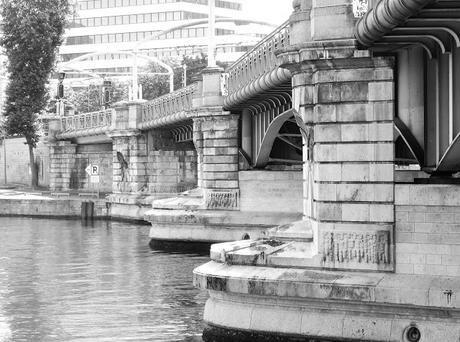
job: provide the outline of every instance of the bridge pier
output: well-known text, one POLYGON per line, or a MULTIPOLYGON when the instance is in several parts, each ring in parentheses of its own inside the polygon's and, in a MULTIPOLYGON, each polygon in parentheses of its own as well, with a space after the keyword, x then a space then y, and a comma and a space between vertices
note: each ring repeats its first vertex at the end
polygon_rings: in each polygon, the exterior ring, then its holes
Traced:
MULTIPOLYGON (((393 130, 394 100, 392 60, 368 56, 355 50, 353 42, 349 41, 349 46, 342 46, 342 42, 321 42, 322 48, 313 45, 306 47, 308 58, 321 55, 326 47, 331 55, 326 59, 306 59, 294 64, 285 64, 284 67, 290 68, 293 75, 293 87, 294 107, 298 110, 311 134, 309 141, 305 141, 304 150, 304 216, 313 232, 313 254, 317 260, 313 263, 326 268, 388 270, 393 270, 394 189, 393 144, 393 130), (362 251, 353 249, 365 241, 367 245, 362 251), (337 244, 341 245, 340 249, 335 248, 337 244)), ((292 60, 294 56, 282 53, 281 59, 292 60)))
POLYGON ((229 210, 238 209, 239 190, 238 171, 238 115, 230 114, 218 107, 216 108, 210 108, 199 113, 194 120, 194 143, 197 149, 199 157, 198 166, 199 171, 198 176, 198 183, 203 191, 206 209, 227 209, 229 210))
POLYGON ((48 144, 50 151, 50 188, 52 191, 69 190, 71 189, 71 183, 72 173, 75 169, 76 161, 76 152, 77 146, 68 141, 55 141, 48 144))
MULTIPOLYGON (((454 187, 442 187, 400 184, 395 185, 394 128, 393 121, 396 115, 394 64, 392 57, 375 56, 371 50, 361 50, 353 37, 354 25, 353 7, 365 2, 296 0, 291 18, 290 46, 277 52, 281 67, 288 68, 292 76, 292 107, 303 137, 303 219, 271 230, 267 238, 254 241, 238 241, 212 245, 210 254, 212 261, 194 270, 194 285, 208 291, 210 297, 205 306, 204 317, 207 324, 203 336, 204 341, 350 341, 407 342, 456 341, 460 338, 459 299, 451 300, 460 287, 459 269, 449 268, 447 261, 458 264, 458 242, 448 245, 451 226, 437 215, 458 210, 458 201, 448 197, 447 192, 459 190, 454 187), (433 235, 435 227, 441 229, 445 243, 433 235), (423 224, 416 224, 423 209, 428 210, 423 224), (434 224, 434 216, 446 223, 434 224), (440 317, 439 310, 447 314, 440 317)), ((383 15, 388 15, 386 9, 398 3, 395 17, 411 0, 373 2, 381 7, 383 15)), ((375 37, 381 35, 381 22, 394 26, 394 20, 380 18, 375 25, 375 37)), ((401 43, 405 36, 388 38, 383 45, 391 41, 401 43)), ((263 82, 257 79, 245 87, 251 89, 263 82)), ((368 20, 363 25, 363 36, 368 36, 368 20)))

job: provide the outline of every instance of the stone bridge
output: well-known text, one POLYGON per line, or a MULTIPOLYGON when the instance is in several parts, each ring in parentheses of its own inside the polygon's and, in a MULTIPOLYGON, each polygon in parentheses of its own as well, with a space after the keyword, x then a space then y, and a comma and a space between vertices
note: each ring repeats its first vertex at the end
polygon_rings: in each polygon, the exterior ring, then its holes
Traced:
POLYGON ((210 262, 194 270, 194 283, 211 294, 205 309, 205 341, 228 340, 235 336, 242 341, 281 339, 327 341, 458 342, 460 335, 460 232, 459 227, 460 101, 457 95, 460 84, 460 0, 340 0, 328 1, 294 0, 291 18, 225 71, 207 68, 198 83, 150 102, 121 103, 107 111, 62 118, 50 123, 52 187, 59 189, 90 186, 84 170, 95 158, 106 167, 101 170, 113 216, 143 217, 152 223, 151 238, 160 240, 237 241, 212 245, 210 262), (141 211, 143 202, 153 209, 141 211))
MULTIPOLYGON (((151 198, 167 197, 190 189, 199 189, 203 208, 217 210, 248 210, 259 214, 280 203, 278 198, 285 196, 283 186, 295 187, 294 196, 279 208, 281 219, 275 219, 274 223, 286 223, 301 216, 302 146, 302 138, 294 117, 292 102, 291 71, 280 66, 275 52, 289 45, 290 23, 286 22, 269 35, 225 71, 218 68, 204 69, 201 81, 150 101, 136 101, 116 104, 113 108, 96 112, 61 117, 50 124, 52 137, 51 186, 55 191, 76 188, 84 190, 96 189, 109 193, 114 206, 139 202, 140 198, 149 198, 141 203, 150 205, 151 198), (99 184, 91 184, 91 177, 83 172, 89 164, 100 164, 99 184), (265 200, 255 200, 254 188, 262 184, 266 195, 265 200), (244 186, 240 190, 240 179, 244 186)), ((255 224, 264 227, 269 224, 268 220, 258 219, 255 224)), ((235 239, 247 233, 239 229, 235 239)), ((261 229, 257 229, 256 236, 261 235, 261 229)))

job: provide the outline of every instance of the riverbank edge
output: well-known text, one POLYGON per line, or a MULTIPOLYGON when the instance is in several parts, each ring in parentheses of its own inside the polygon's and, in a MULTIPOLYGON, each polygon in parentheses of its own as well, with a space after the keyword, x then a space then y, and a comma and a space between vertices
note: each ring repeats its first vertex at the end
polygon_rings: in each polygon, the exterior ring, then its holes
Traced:
MULTIPOLYGON (((150 222, 144 220, 143 215, 135 216, 114 215, 111 211, 112 203, 105 199, 84 197, 78 198, 55 198, 42 196, 41 198, 22 198, 18 199, 12 198, 0 198, 0 217, 22 217, 39 218, 62 219, 83 219, 106 220, 135 223, 139 224, 150 225, 150 222), (81 212, 85 203, 93 202, 93 208, 92 215, 88 216, 81 212)), ((129 207, 138 207, 138 205, 130 204, 129 207)), ((145 206, 145 211, 151 207, 145 206)))

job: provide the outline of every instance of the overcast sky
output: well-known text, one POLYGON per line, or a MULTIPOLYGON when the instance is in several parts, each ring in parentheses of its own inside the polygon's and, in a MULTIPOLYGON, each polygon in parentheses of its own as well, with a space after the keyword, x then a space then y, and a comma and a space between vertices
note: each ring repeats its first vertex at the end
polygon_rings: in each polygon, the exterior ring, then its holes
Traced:
POLYGON ((243 0, 243 10, 249 12, 254 15, 257 19, 269 22, 275 24, 281 24, 289 18, 289 16, 292 12, 292 0, 243 0))

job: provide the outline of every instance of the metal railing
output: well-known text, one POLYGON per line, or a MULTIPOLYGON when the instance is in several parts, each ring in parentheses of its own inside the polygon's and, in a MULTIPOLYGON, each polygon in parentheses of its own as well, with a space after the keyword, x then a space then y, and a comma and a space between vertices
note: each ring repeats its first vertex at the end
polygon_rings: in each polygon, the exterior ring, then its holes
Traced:
POLYGON ((257 79, 261 76, 275 69, 279 65, 275 55, 275 51, 281 48, 288 46, 289 42, 289 21, 287 21, 262 40, 253 48, 242 56, 227 70, 228 74, 228 84, 227 82, 228 95, 230 95, 257 79))
POLYGON ((112 109, 108 109, 106 110, 74 115, 61 118, 61 132, 66 132, 82 130, 88 129, 110 127, 112 122, 112 109))
POLYGON ((169 124, 183 120, 187 117, 186 112, 192 109, 192 100, 197 88, 197 84, 195 83, 171 93, 164 95, 142 105, 142 120, 139 128, 143 129, 157 127, 157 126, 169 124))

